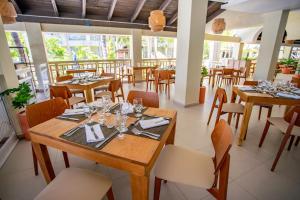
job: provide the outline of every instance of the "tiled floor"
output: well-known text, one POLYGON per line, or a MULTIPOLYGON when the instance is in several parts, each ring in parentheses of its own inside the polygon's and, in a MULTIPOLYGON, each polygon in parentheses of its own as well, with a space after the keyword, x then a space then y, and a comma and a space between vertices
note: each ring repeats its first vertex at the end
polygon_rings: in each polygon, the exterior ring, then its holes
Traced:
MULTIPOLYGON (((231 150, 230 180, 228 195, 228 200, 252 200, 256 199, 265 200, 300 199, 300 147, 294 148, 289 152, 285 151, 283 154, 275 172, 270 171, 271 165, 283 136, 276 129, 272 128, 262 148, 258 148, 258 142, 264 126, 266 117, 266 111, 263 112, 262 120, 258 121, 257 118, 258 112, 256 108, 253 111, 246 142, 241 148, 235 144, 231 150)), ((5 164, 0 170, 0 199, 5 200, 31 200, 40 191, 46 186, 42 175, 34 176, 31 153, 30 143, 25 141, 20 141, 15 149, 5 164)), ((175 143, 178 145, 198 150, 212 155, 213 151, 210 136, 214 120, 209 127, 206 124, 214 92, 212 89, 208 89, 206 102, 205 104, 187 108, 180 107, 167 100, 163 93, 160 98, 161 102, 161 107, 172 108, 178 110, 178 119, 175 143)), ((110 168, 70 155, 70 163, 72 167, 77 167, 86 168, 104 173, 113 179, 113 190, 117 200, 127 200, 131 199, 130 185, 129 178, 127 174, 118 170, 110 168)), ((161 200, 188 200, 213 199, 205 190, 169 182, 162 185, 161 200)), ((50 149, 50 154, 56 173, 57 173, 65 167, 62 159, 62 154, 54 149, 50 149)), ((285 108, 276 106, 273 112, 273 116, 281 116, 285 108)), ((151 177, 150 192, 150 199, 152 199, 153 191, 153 177, 151 177)), ((143 89, 145 85, 139 84, 135 89, 143 89)), ((125 85, 125 91, 131 90, 131 86, 125 85)), ((233 129, 236 137, 238 132, 233 129)))

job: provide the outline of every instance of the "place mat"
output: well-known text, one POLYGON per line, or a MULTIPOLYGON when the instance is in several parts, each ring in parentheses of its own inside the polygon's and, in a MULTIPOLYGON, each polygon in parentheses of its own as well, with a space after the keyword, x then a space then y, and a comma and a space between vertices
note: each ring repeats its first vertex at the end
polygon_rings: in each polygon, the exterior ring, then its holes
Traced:
POLYGON ((56 117, 57 119, 69 121, 78 122, 78 123, 83 121, 88 118, 83 114, 75 114, 73 115, 66 115, 68 116, 61 115, 56 117), (70 119, 70 118, 74 118, 75 119, 70 119), (76 119, 78 120, 75 120, 76 119))
MULTIPOLYGON (((71 136, 67 136, 63 134, 60 137, 70 142, 79 144, 93 149, 97 149, 97 150, 101 149, 115 137, 118 133, 115 128, 112 128, 110 129, 105 126, 101 126, 101 129, 103 134, 105 138, 104 140, 99 142, 95 142, 87 143, 86 135, 84 126, 75 131, 71 136), (99 146, 96 145, 100 144, 99 145, 99 146)), ((98 124, 94 122, 90 125, 98 124)))
MULTIPOLYGON (((133 124, 128 128, 129 130, 125 133, 128 134, 140 137, 142 137, 150 139, 153 139, 143 135, 136 135, 131 131, 134 127, 135 128, 141 131, 144 131, 160 135, 161 136, 157 139, 160 140, 170 124, 171 120, 171 118, 168 118, 169 122, 169 124, 164 125, 151 128, 147 129, 144 130, 140 125, 139 122, 137 125, 133 124)), ((146 120, 157 118, 157 117, 150 116, 146 115, 143 115, 143 119, 146 120)))

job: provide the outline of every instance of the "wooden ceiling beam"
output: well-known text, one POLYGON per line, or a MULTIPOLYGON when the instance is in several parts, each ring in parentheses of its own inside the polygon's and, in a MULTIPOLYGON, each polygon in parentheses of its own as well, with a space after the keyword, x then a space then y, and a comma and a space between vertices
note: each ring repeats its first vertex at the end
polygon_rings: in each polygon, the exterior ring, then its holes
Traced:
POLYGON ((142 8, 144 5, 146 1, 147 0, 139 0, 138 4, 130 20, 130 22, 134 22, 138 16, 140 12, 142 9, 142 8))
POLYGON ((15 0, 11 0, 11 2, 13 5, 17 13, 18 14, 22 14, 22 12, 20 8, 15 0))
POLYGON ((161 5, 159 9, 160 10, 164 11, 167 7, 172 1, 173 0, 165 0, 161 5))
POLYGON ((110 21, 113 15, 114 10, 117 2, 119 0, 112 0, 111 6, 110 6, 107 19, 110 21))
POLYGON ((55 0, 51 0, 52 5, 54 12, 55 16, 58 17, 59 17, 59 14, 56 2, 55 0))
POLYGON ((169 20, 167 23, 168 26, 169 24, 169 26, 173 24, 178 18, 178 12, 176 12, 169 20))
POLYGON ((81 14, 82 18, 84 18, 86 17, 86 0, 82 0, 82 16, 81 14))
MULTIPOLYGON (((145 29, 149 30, 148 24, 144 23, 132 23, 127 21, 129 20, 125 18, 119 19, 119 21, 98 20, 91 19, 73 18, 57 17, 49 16, 45 16, 25 15, 21 14, 16 18, 18 22, 32 22, 37 23, 58 24, 71 25, 92 26, 96 26, 111 27, 128 28, 145 29), (120 21, 122 20, 123 22, 120 21)), ((177 28, 172 26, 166 26, 164 30, 167 31, 177 32, 177 28)))

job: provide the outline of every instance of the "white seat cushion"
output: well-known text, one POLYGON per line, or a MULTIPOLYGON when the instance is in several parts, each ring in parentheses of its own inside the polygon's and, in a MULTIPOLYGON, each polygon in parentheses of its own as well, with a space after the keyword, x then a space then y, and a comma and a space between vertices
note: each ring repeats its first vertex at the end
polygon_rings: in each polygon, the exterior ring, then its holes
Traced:
POLYGON ((184 148, 172 145, 167 145, 163 150, 158 159, 155 169, 155 176, 162 179, 175 182, 193 186, 200 187, 208 189, 212 187, 215 178, 214 173, 215 170, 213 160, 211 157, 200 153, 196 151, 185 149, 184 148))
POLYGON ((242 104, 234 103, 224 103, 222 109, 223 112, 230 113, 236 113, 243 114, 244 110, 244 106, 242 104))
POLYGON ((40 194, 34 200, 65 200, 69 199, 76 200, 99 200, 103 198, 111 187, 112 183, 110 179, 98 173, 83 169, 73 168, 69 168, 63 170, 51 183, 44 188, 40 194))
MULTIPOLYGON (((287 129, 289 125, 290 124, 283 119, 284 118, 276 117, 272 117, 268 119, 269 122, 280 130, 281 132, 286 133, 287 129)), ((294 126, 291 134, 293 135, 300 136, 300 127, 296 126, 294 126)))

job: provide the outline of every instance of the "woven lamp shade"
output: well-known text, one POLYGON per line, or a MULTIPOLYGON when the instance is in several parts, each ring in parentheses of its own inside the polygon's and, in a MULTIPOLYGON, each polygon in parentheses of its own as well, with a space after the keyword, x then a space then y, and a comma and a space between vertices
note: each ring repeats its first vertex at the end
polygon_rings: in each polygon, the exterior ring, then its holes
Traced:
POLYGON ((151 31, 156 32, 163 31, 164 28, 166 24, 166 19, 163 13, 163 11, 159 10, 153 10, 152 12, 151 10, 150 17, 148 19, 149 26, 151 30, 151 31))
POLYGON ((212 31, 216 34, 221 34, 225 29, 226 28, 226 24, 224 18, 219 18, 215 19, 212 25, 212 31))
POLYGON ((1 0, 0 7, 0 15, 4 24, 11 24, 16 22, 16 20, 17 14, 15 9, 12 3, 7 1, 8 0, 1 0))

